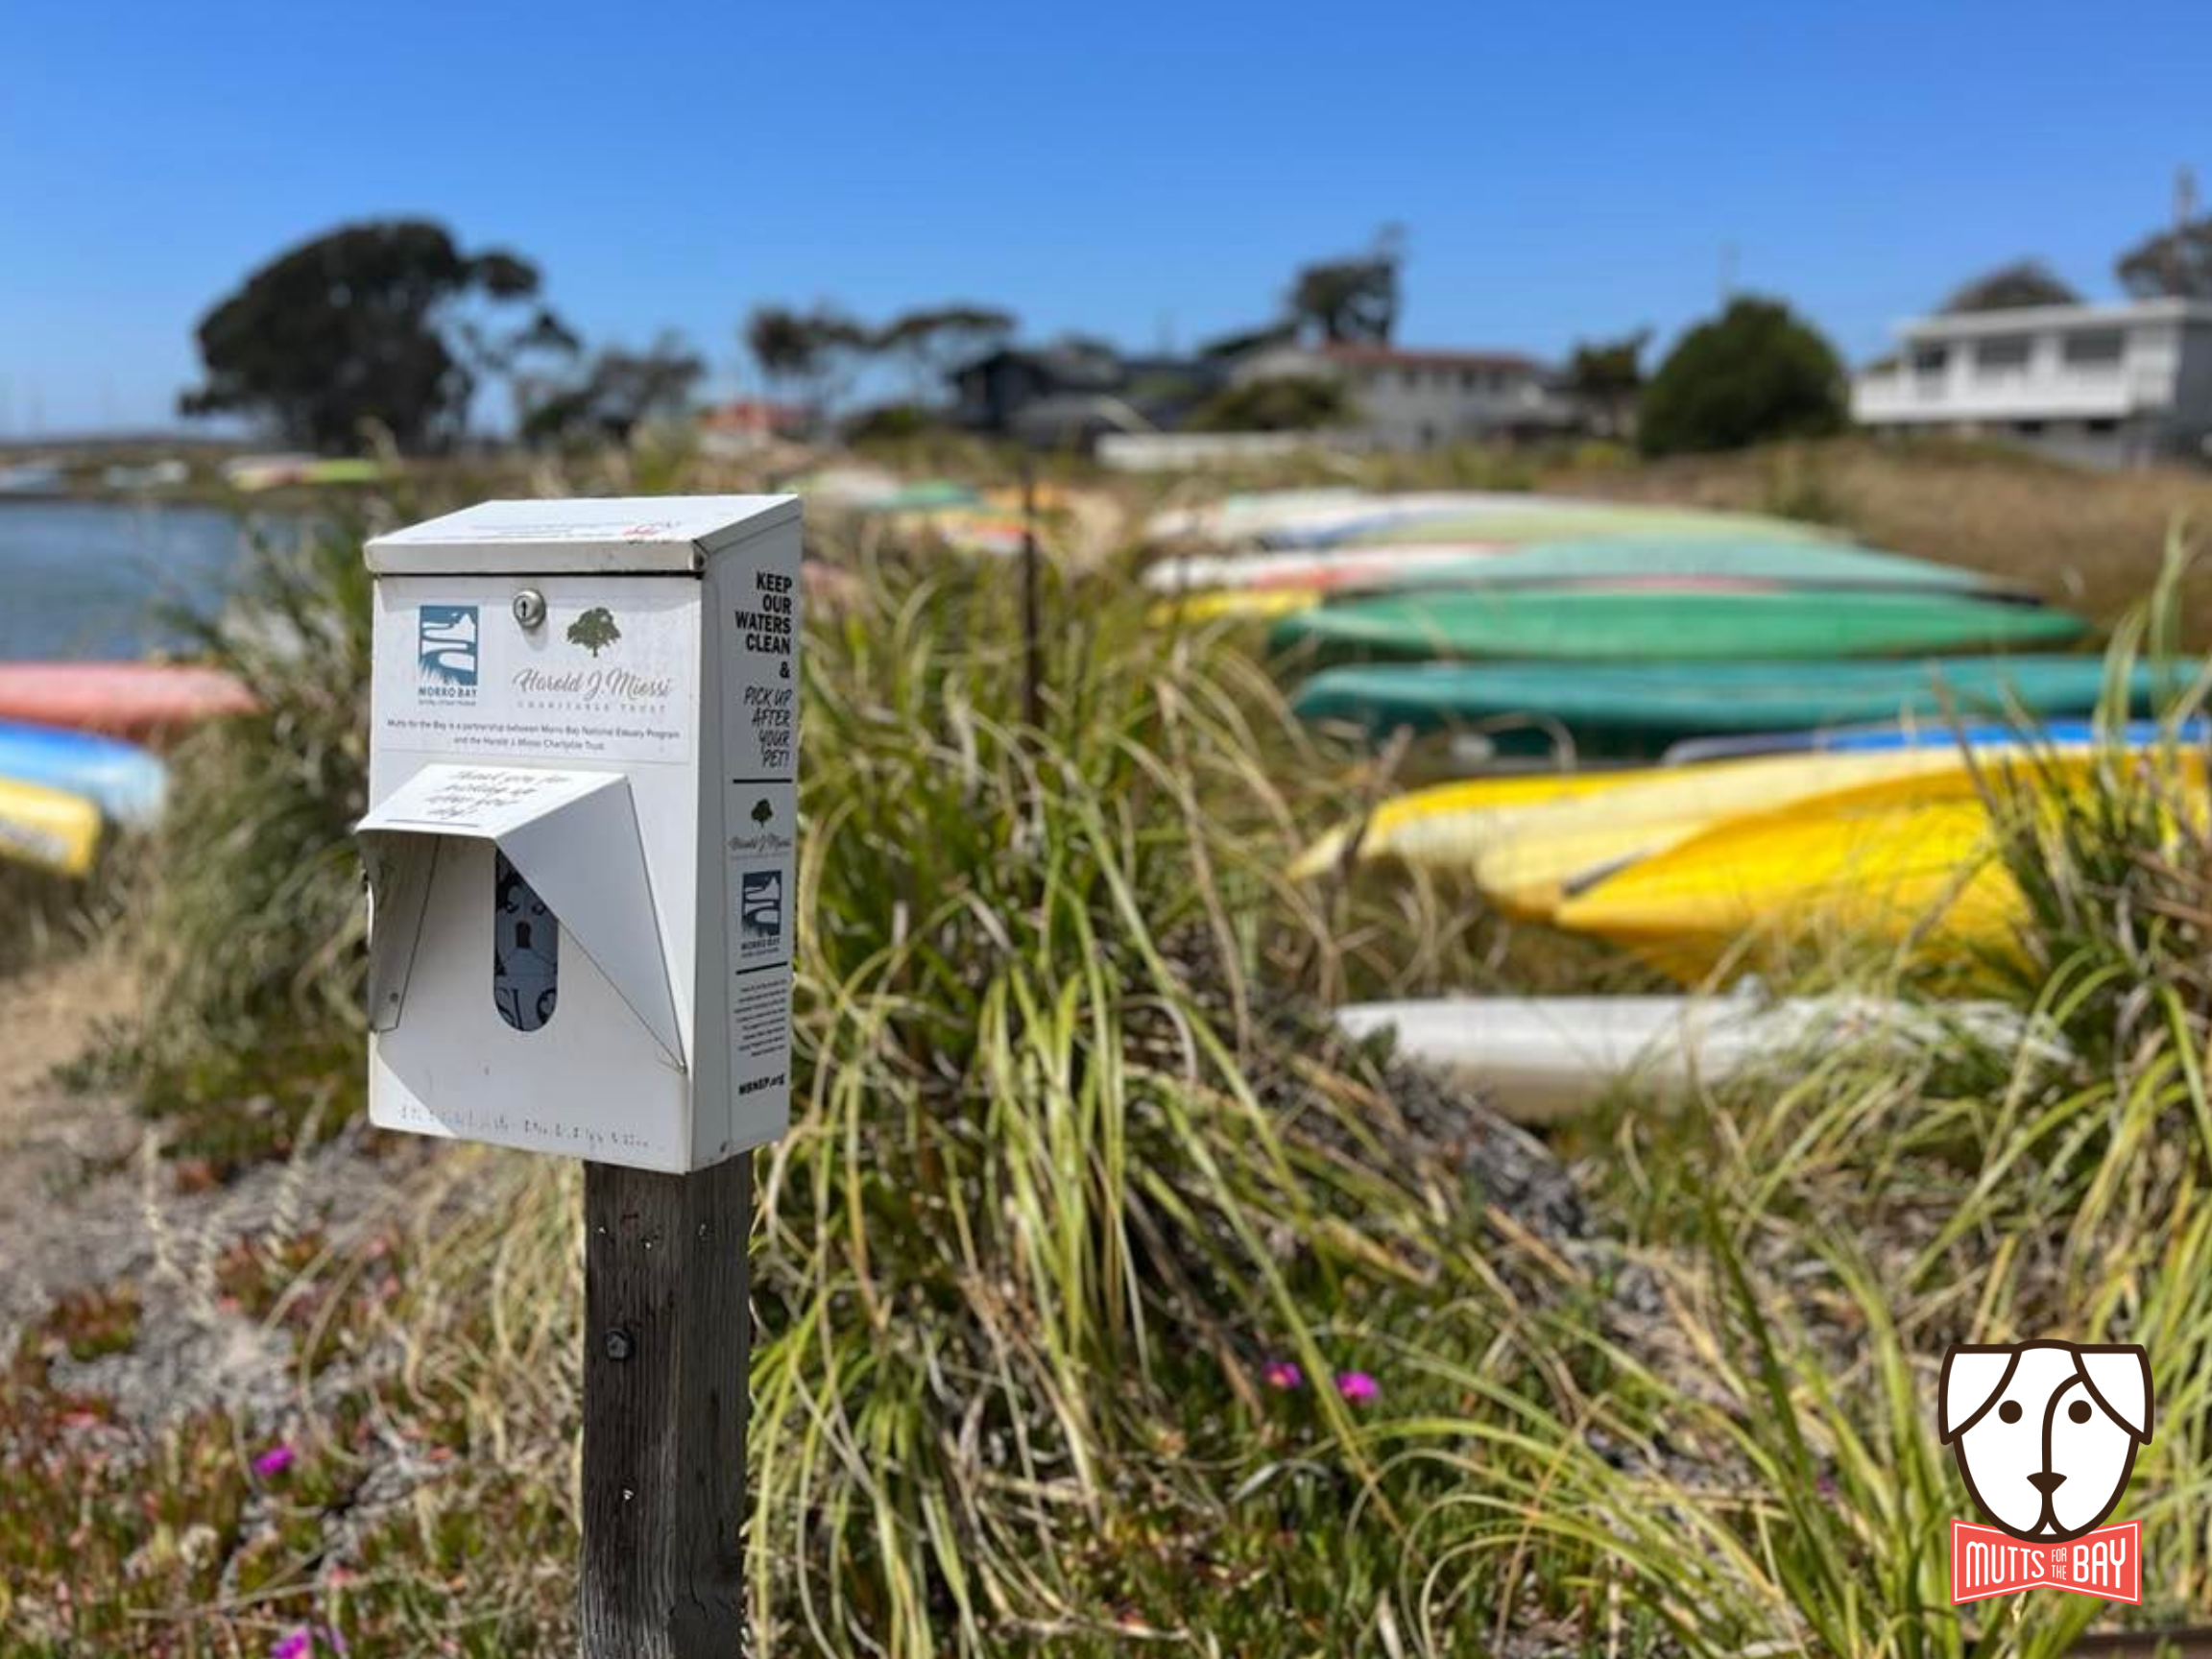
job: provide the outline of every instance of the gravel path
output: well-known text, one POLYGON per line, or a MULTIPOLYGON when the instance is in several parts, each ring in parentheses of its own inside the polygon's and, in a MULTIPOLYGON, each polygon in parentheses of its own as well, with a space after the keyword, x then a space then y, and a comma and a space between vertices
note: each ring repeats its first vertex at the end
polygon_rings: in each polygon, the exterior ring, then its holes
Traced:
POLYGON ((390 1222, 435 1146, 380 1135, 357 1121, 299 1158, 255 1168, 226 1187, 180 1193, 173 1167, 159 1161, 157 1133, 116 1090, 68 1088, 55 1072, 97 1046, 100 1025, 129 1009, 135 987, 106 954, 95 951, 0 981, 0 1214, 11 1221, 11 1254, 0 1273, 0 1357, 12 1352, 22 1332, 68 1292, 130 1284, 139 1292, 139 1337, 130 1350, 81 1365, 63 1357, 55 1360, 57 1382, 112 1398, 123 1419, 142 1426, 215 1404, 279 1410, 297 1388, 288 1339, 228 1303, 217 1286, 217 1264, 240 1241, 276 1245, 314 1232, 339 1243, 390 1222))

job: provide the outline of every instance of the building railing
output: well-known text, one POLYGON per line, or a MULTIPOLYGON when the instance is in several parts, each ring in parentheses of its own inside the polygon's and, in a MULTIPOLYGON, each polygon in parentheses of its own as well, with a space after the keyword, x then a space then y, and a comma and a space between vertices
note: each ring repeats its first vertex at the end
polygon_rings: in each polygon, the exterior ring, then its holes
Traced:
POLYGON ((2054 366, 2042 363, 1988 369, 1968 362, 1930 372, 1906 366, 1859 373, 1852 382, 1852 415, 1861 422, 2046 419, 2122 419, 2142 409, 2162 407, 2172 400, 2172 375, 2147 373, 2117 364, 2054 366))

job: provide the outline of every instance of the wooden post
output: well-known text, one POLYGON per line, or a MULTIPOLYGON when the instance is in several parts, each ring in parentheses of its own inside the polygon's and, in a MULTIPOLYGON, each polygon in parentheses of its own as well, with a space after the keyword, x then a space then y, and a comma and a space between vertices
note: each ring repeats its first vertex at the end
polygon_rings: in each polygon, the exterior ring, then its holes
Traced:
POLYGON ((744 1619, 742 1528, 748 1508, 745 1454, 750 1339, 748 1249, 753 1193, 750 1153, 689 1175, 676 1175, 586 1163, 586 1350, 584 1363, 582 1653, 588 1659, 733 1659, 740 1650, 744 1619))

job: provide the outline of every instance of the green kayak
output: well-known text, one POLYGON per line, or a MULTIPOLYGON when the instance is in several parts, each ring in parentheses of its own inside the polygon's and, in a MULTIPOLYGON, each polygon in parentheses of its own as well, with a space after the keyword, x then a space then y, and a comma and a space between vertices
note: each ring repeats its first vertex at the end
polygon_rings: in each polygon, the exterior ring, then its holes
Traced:
POLYGON ((1767 583, 1788 587, 1997 591, 2003 586, 1985 574, 1907 555, 1797 538, 1717 537, 1707 534, 1638 535, 1541 541, 1453 565, 1445 581, 1423 584, 1421 570, 1382 578, 1377 587, 1507 588, 1559 586, 1632 586, 1639 580, 1702 578, 1767 583))
POLYGON ((878 513, 918 512, 974 505, 981 499, 976 491, 954 480, 933 479, 909 483, 885 495, 864 502, 865 510, 878 513))
MULTIPOLYGON (((1407 663, 1338 667, 1314 675, 1293 696, 1292 710, 1307 722, 1342 721, 1363 726, 1378 740, 1396 729, 1512 728, 1503 749, 1549 749, 1545 724, 1565 729, 1587 754, 1651 755, 1685 737, 1752 732, 1807 730, 1950 716, 2002 720, 2086 714, 2096 709, 2106 681, 2105 663, 2097 657, 2025 656, 1893 661, 1732 661, 1647 665, 1568 662, 1407 663)), ((2130 709, 2140 713, 2184 690, 2194 664, 2176 661, 2161 668, 2139 664, 2128 688, 2130 709)))
POLYGON ((1326 658, 1500 658, 1639 662, 1766 659, 1829 660, 2065 644, 2085 631, 2083 620, 2063 611, 1936 590, 1735 589, 1722 580, 1713 586, 1479 589, 1455 589, 1400 592, 1297 612, 1278 624, 1271 642, 1278 651, 1310 646, 1326 658))

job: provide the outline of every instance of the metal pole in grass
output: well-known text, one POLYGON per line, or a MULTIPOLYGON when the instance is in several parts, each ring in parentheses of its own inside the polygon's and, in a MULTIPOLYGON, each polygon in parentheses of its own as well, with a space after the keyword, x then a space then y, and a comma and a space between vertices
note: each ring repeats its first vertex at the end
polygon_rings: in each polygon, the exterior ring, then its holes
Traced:
POLYGON ((1042 681, 1039 603, 1039 552, 1036 532, 1035 469, 1033 460, 1024 459, 1022 470, 1022 517, 1024 674, 1024 719, 1032 730, 1042 729, 1041 692, 1042 681))
POLYGON ((750 1153, 691 1174, 669 1174, 587 1162, 586 1353, 584 1361, 582 1652, 589 1659, 728 1659, 739 1651, 744 1621, 742 1530, 749 1504, 745 1450, 750 1336, 747 1251, 753 1193, 750 1153))

